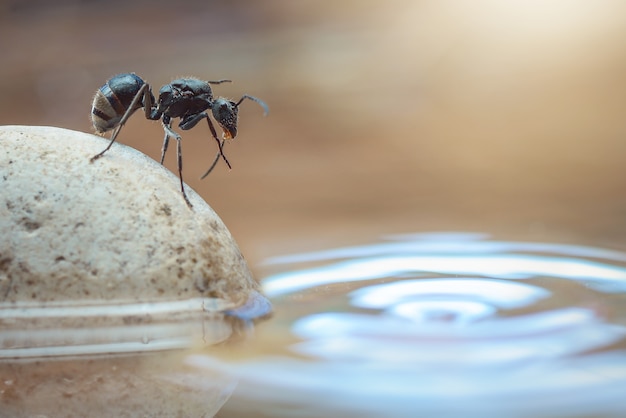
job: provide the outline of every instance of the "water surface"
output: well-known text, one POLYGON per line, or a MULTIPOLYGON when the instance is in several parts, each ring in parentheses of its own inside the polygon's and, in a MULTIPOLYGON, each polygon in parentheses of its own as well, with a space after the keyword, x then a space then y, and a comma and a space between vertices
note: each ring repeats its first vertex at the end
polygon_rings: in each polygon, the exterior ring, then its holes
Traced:
POLYGON ((391 236, 379 243, 271 258, 266 263, 265 291, 275 305, 276 317, 257 328, 255 342, 239 350, 229 346, 220 360, 204 355, 190 356, 188 362, 202 368, 223 370, 239 378, 238 389, 219 416, 307 416, 412 417, 417 416, 462 417, 620 417, 626 415, 626 253, 587 246, 496 241, 483 234, 457 233, 438 233, 391 236))

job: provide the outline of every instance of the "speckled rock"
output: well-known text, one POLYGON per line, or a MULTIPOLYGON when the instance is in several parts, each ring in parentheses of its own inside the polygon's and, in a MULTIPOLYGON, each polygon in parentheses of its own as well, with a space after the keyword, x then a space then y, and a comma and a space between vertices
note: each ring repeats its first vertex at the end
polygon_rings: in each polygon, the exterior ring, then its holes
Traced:
POLYGON ((177 300, 201 297, 212 301, 208 306, 217 310, 230 309, 243 304, 257 287, 236 244, 224 224, 206 202, 186 185, 187 192, 193 208, 188 207, 182 198, 177 177, 152 159, 127 146, 116 144, 101 158, 92 163, 88 160, 105 147, 109 140, 97 136, 54 127, 4 126, 0 128, 0 293, 0 305, 30 302, 44 305, 51 302, 88 300, 103 301, 115 300, 140 301, 177 300))
POLYGON ((152 159, 131 148, 116 143, 102 158, 90 164, 90 158, 106 147, 108 140, 92 135, 51 127, 3 126, 0 131, 0 416, 23 417, 46 416, 62 417, 213 416, 231 394, 235 383, 232 378, 210 374, 186 365, 186 356, 249 330, 252 320, 267 315, 272 307, 260 293, 233 238, 215 212, 190 188, 186 189, 193 208, 184 203, 177 177, 152 159))

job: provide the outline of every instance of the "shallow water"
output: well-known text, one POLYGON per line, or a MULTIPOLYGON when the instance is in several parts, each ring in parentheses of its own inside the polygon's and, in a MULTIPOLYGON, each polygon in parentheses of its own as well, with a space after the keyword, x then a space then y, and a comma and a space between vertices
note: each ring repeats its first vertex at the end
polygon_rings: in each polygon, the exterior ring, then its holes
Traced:
POLYGON ((226 372, 240 379, 236 392, 218 416, 350 416, 577 417, 617 417, 626 415, 626 253, 605 249, 571 245, 496 241, 483 234, 455 233, 392 236, 379 243, 268 259, 264 267, 275 272, 264 277, 264 289, 275 305, 276 317, 257 328, 255 342, 240 349, 230 346, 218 358, 201 355, 190 356, 187 361, 197 367, 226 372))

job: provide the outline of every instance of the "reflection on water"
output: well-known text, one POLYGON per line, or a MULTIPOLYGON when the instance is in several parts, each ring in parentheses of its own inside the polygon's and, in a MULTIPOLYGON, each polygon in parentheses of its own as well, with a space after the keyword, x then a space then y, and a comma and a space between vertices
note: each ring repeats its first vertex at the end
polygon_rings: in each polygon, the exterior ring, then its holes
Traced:
MULTIPOLYGON (((324 416, 565 417, 621 417, 626 415, 626 253, 580 246, 489 241, 481 234, 425 234, 395 237, 385 243, 273 258, 267 266, 287 270, 264 279, 265 290, 275 304, 276 318, 258 331, 259 344, 268 343, 265 353, 231 358, 220 367, 240 378, 239 388, 224 411, 224 416, 243 414, 262 416, 324 416)), ((188 358, 196 366, 214 369, 219 362, 200 355, 188 358)))

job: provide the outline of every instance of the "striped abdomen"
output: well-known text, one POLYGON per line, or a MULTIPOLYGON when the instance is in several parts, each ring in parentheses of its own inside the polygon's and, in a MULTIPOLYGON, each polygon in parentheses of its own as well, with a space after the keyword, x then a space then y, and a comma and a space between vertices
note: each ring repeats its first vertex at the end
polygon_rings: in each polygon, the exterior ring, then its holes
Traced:
MULTIPOLYGON (((92 123, 97 133, 103 133, 116 127, 128 109, 131 103, 145 82, 135 74, 130 73, 117 75, 108 80, 96 93, 93 100, 91 114, 92 123)), ((131 112, 143 107, 143 102, 141 99, 131 112)))

